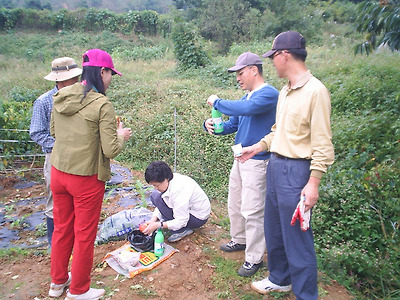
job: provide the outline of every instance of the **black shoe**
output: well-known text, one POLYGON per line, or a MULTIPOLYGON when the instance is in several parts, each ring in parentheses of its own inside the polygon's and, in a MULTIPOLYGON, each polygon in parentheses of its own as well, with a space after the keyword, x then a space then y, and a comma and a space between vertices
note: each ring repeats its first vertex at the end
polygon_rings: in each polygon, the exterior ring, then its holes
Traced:
POLYGON ((263 262, 261 262, 257 264, 250 263, 246 261, 245 261, 242 267, 238 270, 238 274, 241 276, 245 276, 245 277, 254 275, 261 266, 262 268, 263 262))
POLYGON ((230 243, 220 245, 220 249, 223 251, 228 252, 232 252, 245 250, 246 246, 245 244, 240 244, 233 241, 228 242, 230 243))

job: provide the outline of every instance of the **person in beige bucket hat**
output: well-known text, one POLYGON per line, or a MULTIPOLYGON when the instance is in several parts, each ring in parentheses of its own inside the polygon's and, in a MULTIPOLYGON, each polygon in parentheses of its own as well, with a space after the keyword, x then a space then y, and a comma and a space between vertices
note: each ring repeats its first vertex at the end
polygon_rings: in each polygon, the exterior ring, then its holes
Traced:
POLYGON ((31 139, 41 146, 45 156, 44 168, 43 169, 48 196, 46 203, 46 211, 45 211, 47 227, 47 236, 50 249, 51 247, 52 235, 54 227, 53 218, 53 200, 52 193, 50 189, 50 173, 51 169, 50 158, 53 146, 55 141, 50 132, 50 120, 53 104, 53 95, 62 88, 73 84, 77 82, 82 71, 71 57, 62 57, 52 60, 51 71, 44 79, 56 82, 56 86, 51 90, 43 94, 34 102, 31 122, 30 127, 30 135, 31 139))
POLYGON ((57 58, 52 61, 52 67, 51 71, 48 75, 43 78, 50 81, 62 82, 71 79, 75 79, 76 77, 81 75, 82 71, 82 69, 78 68, 78 66, 72 58, 68 57, 63 57, 61 58, 57 58))

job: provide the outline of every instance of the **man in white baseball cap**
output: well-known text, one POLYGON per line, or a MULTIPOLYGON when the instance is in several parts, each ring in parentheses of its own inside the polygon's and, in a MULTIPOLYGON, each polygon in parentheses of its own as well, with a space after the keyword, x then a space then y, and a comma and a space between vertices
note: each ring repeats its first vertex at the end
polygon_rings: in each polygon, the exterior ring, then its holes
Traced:
POLYGON ((56 86, 51 90, 43 94, 34 102, 31 122, 30 127, 30 135, 31 139, 41 146, 42 150, 45 154, 45 161, 43 170, 48 194, 45 211, 47 227, 47 233, 49 248, 51 247, 52 234, 54 226, 53 219, 53 200, 50 188, 50 169, 51 171, 50 157, 55 140, 50 134, 50 120, 53 104, 53 95, 62 88, 73 84, 77 82, 82 72, 73 59, 68 57, 63 57, 61 58, 57 58, 52 61, 52 67, 51 71, 44 79, 56 82, 56 86))

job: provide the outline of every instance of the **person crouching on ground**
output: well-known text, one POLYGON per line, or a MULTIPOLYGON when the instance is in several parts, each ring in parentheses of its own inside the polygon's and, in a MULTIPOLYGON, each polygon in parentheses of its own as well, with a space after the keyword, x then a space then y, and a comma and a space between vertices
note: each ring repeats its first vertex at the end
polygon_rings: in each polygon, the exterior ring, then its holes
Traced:
POLYGON ((193 233, 193 229, 199 228, 206 223, 210 215, 211 209, 209 198, 195 180, 188 176, 177 173, 173 173, 170 167, 164 161, 153 161, 147 168, 145 172, 145 178, 146 182, 152 185, 155 189, 150 196, 151 201, 156 206, 151 219, 146 223, 147 228, 142 232, 149 235, 159 228, 169 229, 171 235, 168 239, 169 242, 176 242, 193 233))
POLYGON ((52 242, 51 261, 51 282, 49 296, 60 297, 66 287, 70 285, 66 299, 98 299, 104 295, 105 290, 90 288, 90 276, 93 262, 94 246, 105 188, 105 182, 111 178, 110 160, 120 153, 124 144, 130 137, 132 132, 130 128, 123 128, 121 123, 117 124, 115 112, 112 104, 106 95, 107 90, 114 74, 122 75, 115 69, 111 56, 106 52, 99 49, 91 49, 83 54, 83 70, 81 78, 82 82, 61 89, 53 96, 54 102, 50 130, 55 140, 51 158, 51 189, 53 193, 54 205, 53 211, 54 219, 54 230, 52 242), (67 272, 72 252, 71 274, 67 272))

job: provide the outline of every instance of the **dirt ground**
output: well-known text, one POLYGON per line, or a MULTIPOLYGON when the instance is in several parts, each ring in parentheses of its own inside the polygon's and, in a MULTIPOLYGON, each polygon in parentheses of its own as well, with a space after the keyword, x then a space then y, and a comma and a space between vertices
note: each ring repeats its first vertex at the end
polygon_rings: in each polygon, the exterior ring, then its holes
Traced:
MULTIPOLYGON (((92 273, 92 287, 102 287, 106 289, 105 299, 121 300, 128 299, 191 299, 195 300, 210 299, 295 299, 294 295, 290 293, 280 296, 263 296, 251 290, 250 285, 253 278, 241 279, 237 274, 224 282, 218 281, 218 270, 219 266, 215 261, 215 256, 236 262, 238 267, 243 261, 245 252, 225 253, 219 250, 219 244, 228 241, 228 235, 226 230, 216 225, 219 216, 224 208, 213 207, 213 212, 209 222, 203 227, 190 236, 178 242, 171 245, 180 251, 150 271, 146 271, 130 279, 120 275, 103 261, 104 256, 109 252, 123 245, 126 241, 111 242, 95 247, 94 263, 92 273)), ((6 257, 0 256, 0 299, 52 299, 47 296, 50 282, 50 257, 43 246, 30 252, 29 256, 14 256, 11 250, 6 257)), ((22 179, 12 174, 0 174, 0 215, 5 206, 16 199, 41 197, 46 193, 39 173, 35 174, 26 171, 23 178, 36 179, 37 184, 23 189, 15 189, 14 186, 22 179)), ((351 299, 350 293, 335 282, 323 280, 320 284, 321 300, 344 300, 351 299)), ((117 205, 120 196, 116 195, 103 204, 103 208, 116 212, 124 209, 117 205)), ((256 276, 257 280, 268 274, 267 268, 262 268, 256 276)), ((17 212, 22 215, 34 209, 26 208, 17 212)), ((28 234, 17 242, 21 243, 30 238, 28 234)), ((10 226, 6 222, 0 226, 10 226)), ((141 175, 135 172, 133 177, 141 175)), ((60 299, 66 297, 64 293, 60 299)))

